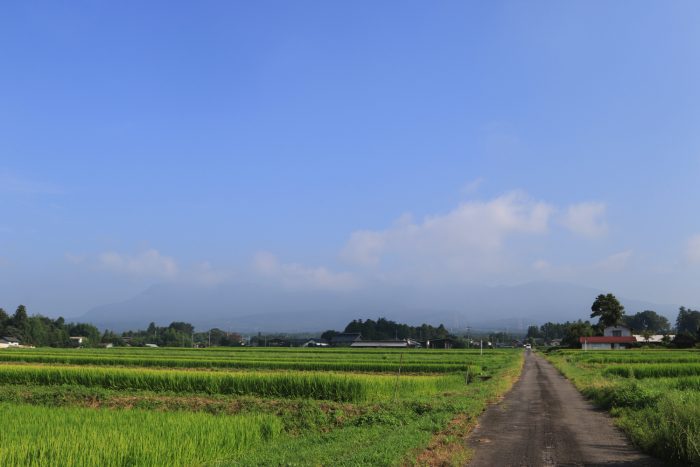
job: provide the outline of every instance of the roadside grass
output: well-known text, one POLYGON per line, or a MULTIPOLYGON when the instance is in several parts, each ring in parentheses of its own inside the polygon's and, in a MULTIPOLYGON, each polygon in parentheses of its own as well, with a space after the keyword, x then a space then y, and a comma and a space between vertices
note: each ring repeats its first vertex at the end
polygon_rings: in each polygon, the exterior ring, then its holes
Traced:
POLYGON ((636 445, 646 452, 665 460, 686 465, 700 465, 700 377, 686 375, 695 375, 699 365, 692 363, 700 354, 681 350, 678 355, 680 362, 674 362, 672 351, 643 351, 611 351, 581 352, 563 351, 548 353, 547 358, 585 395, 597 405, 608 410, 615 418, 616 424, 622 428, 636 445))

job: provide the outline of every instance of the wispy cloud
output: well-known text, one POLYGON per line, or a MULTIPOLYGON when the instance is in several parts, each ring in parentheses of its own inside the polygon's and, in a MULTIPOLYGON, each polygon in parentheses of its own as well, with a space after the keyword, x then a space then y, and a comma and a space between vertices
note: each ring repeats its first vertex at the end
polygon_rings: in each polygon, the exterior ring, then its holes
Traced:
POLYGON ((481 186, 484 182, 483 178, 479 177, 466 183, 461 189, 461 193, 465 195, 471 195, 477 192, 481 186))
POLYGON ((577 204, 570 205, 567 210, 562 219, 562 224, 568 229, 576 234, 591 238, 604 236, 609 230, 604 218, 606 211, 606 204, 599 202, 585 202, 577 204))
POLYGON ((253 258, 253 268, 255 272, 264 277, 278 281, 284 286, 290 288, 302 288, 336 290, 347 290, 355 288, 359 283, 351 273, 343 272, 334 272, 324 267, 310 267, 295 263, 281 263, 276 256, 268 252, 260 252, 253 258))
POLYGON ((179 274, 179 269, 177 263, 173 258, 162 255, 158 250, 150 249, 134 255, 112 252, 106 252, 99 255, 98 260, 99 264, 103 269, 123 274, 142 277, 151 277, 171 279, 175 278, 179 274))
POLYGON ((597 268, 608 272, 620 272, 626 268, 630 260, 633 256, 633 250, 626 250, 611 255, 598 262, 596 265, 597 268))
POLYGON ((685 253, 687 261, 691 263, 700 263, 700 233, 691 237, 687 240, 685 253))
POLYGON ((43 195, 62 194, 65 190, 55 185, 25 177, 4 169, 0 169, 0 192, 20 194, 31 195, 43 195))

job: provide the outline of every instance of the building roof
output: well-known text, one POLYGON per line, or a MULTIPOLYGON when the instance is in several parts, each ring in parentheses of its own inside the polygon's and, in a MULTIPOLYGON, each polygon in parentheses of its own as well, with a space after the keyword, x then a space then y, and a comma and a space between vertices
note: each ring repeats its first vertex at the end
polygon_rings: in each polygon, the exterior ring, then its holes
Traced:
MULTIPOLYGON (((657 335, 652 335, 647 339, 642 335, 634 335, 635 339, 636 337, 637 342, 644 343, 661 343, 666 335, 660 334, 655 334, 657 335)), ((675 337, 675 335, 668 335, 669 340, 673 340, 675 337)))
POLYGON ((19 343, 19 340, 13 337, 4 336, 2 339, 7 342, 10 343, 19 343))
POLYGON ((331 343, 352 343, 361 340, 361 333, 341 333, 336 335, 331 338, 331 343))
POLYGON ((409 343, 405 340, 400 340, 398 341, 357 341, 352 343, 350 347, 408 347, 409 343))
POLYGON ((580 337, 579 340, 580 343, 596 344, 599 343, 605 344, 628 343, 636 343, 637 341, 634 336, 590 336, 588 337, 580 337))

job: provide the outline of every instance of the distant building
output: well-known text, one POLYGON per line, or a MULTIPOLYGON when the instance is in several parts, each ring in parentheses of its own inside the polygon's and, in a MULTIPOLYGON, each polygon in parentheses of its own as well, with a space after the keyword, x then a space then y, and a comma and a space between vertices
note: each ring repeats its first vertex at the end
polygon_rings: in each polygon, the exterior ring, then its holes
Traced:
POLYGON ((634 337, 638 343, 657 343, 655 344, 663 343, 665 337, 668 337, 668 342, 672 341, 675 337, 675 335, 666 335, 660 334, 652 335, 646 338, 642 335, 636 335, 635 333, 634 337))
POLYGON ((431 349, 450 349, 454 347, 456 343, 454 339, 448 337, 446 338, 441 338, 426 340, 423 344, 424 347, 431 349))
POLYGON ((350 347, 355 348, 413 348, 422 346, 420 343, 412 339, 405 339, 401 340, 391 340, 369 341, 356 341, 351 344, 350 347))
POLYGON ((72 341, 71 342, 78 346, 82 346, 83 344, 87 342, 87 337, 81 336, 72 336, 68 338, 72 341))
POLYGON ((313 339, 308 339, 300 346, 303 347, 328 347, 330 343, 326 340, 321 338, 311 338, 313 339))
POLYGON ((330 339, 330 345, 335 347, 350 346, 355 342, 358 342, 362 340, 361 333, 341 333, 334 336, 330 339))
POLYGON ((0 348, 19 347, 20 343, 19 340, 13 337, 3 337, 1 338, 0 339, 0 348))

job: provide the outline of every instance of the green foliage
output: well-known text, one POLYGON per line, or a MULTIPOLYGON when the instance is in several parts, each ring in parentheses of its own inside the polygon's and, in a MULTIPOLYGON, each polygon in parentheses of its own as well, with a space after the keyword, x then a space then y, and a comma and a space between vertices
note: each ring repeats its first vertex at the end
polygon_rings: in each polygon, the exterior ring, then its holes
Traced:
POLYGON ((589 322, 579 320, 575 322, 567 323, 564 332, 564 336, 562 340, 562 345, 573 348, 577 348, 581 346, 579 339, 581 337, 589 337, 594 335, 595 331, 589 322))
POLYGON ((684 334, 693 338, 696 340, 700 339, 700 311, 696 310, 687 309, 684 307, 680 307, 676 322, 677 334, 684 334))
POLYGON ((624 313, 624 308, 613 294, 609 293, 605 295, 602 294, 598 295, 591 307, 591 318, 598 317, 599 319, 599 326, 604 327, 619 325, 622 322, 624 313))
POLYGON ((89 324, 79 323, 68 323, 61 317, 55 320, 39 315, 29 316, 25 306, 20 304, 11 318, 0 308, 0 335, 18 339, 24 345, 58 347, 67 347, 71 346, 70 336, 83 336, 89 339, 84 345, 93 346, 99 343, 100 334, 96 327, 89 324))
POLYGON ((419 326, 412 326, 395 322, 384 318, 378 318, 377 321, 370 319, 364 321, 360 319, 352 321, 345 327, 344 332, 349 333, 361 333, 364 340, 375 340, 402 339, 411 338, 419 340, 437 339, 447 337, 449 333, 442 323, 437 327, 426 324, 419 326))
POLYGON ((664 334, 670 332, 670 324, 667 318, 658 314, 654 311, 650 310, 646 310, 632 315, 623 316, 623 321, 625 325, 642 334, 646 331, 650 332, 650 334, 664 334))

